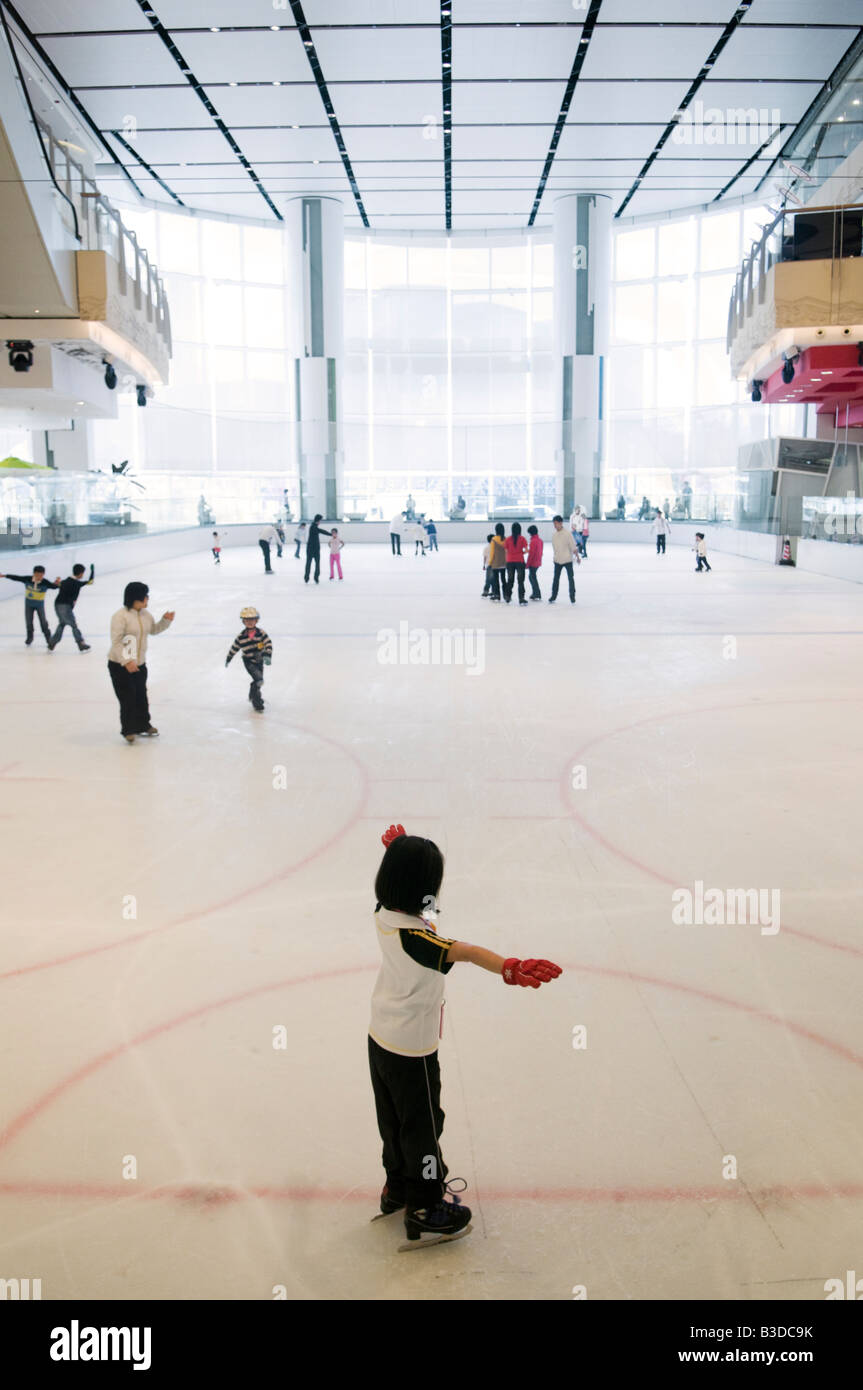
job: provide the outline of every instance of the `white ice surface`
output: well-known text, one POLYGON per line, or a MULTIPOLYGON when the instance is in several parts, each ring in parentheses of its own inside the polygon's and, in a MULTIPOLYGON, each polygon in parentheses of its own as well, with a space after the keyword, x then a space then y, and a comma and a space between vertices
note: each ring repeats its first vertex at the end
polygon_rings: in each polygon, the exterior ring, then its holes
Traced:
POLYGON ((257 549, 227 551, 218 570, 205 553, 98 580, 77 605, 91 653, 23 646, 22 590, 0 581, 4 713, 0 762, 3 925, 0 970, 0 1278, 42 1278, 43 1298, 270 1298, 279 1284, 297 1299, 568 1299, 583 1284, 590 1298, 823 1299, 824 1281, 860 1267, 863 1130, 863 955, 859 903, 863 588, 717 553, 713 574, 697 576, 678 532, 664 561, 645 548, 597 544, 578 574, 578 603, 505 608, 483 601, 477 550, 456 546, 422 560, 361 546, 344 551, 345 582, 304 586, 291 548, 267 579, 257 549), (399 1218, 370 1225, 383 1175, 365 1052, 368 1003, 378 961, 371 916, 381 831, 394 819, 437 840, 447 856, 441 932, 509 954, 557 959, 566 973, 537 992, 511 988, 468 964, 451 971, 442 1062, 445 1158, 467 1180, 475 1230, 463 1242, 414 1255, 398 1255, 399 1218), (150 694, 160 740, 123 744, 106 666, 108 621, 127 577, 148 581, 153 611, 178 610, 173 630, 150 641, 150 694), (708 886, 781 889, 781 928, 673 925, 670 893, 699 879, 708 886), (379 664, 377 633, 406 619, 415 627, 483 627, 487 670, 379 664), (242 607, 253 601, 275 645, 263 716, 251 712, 243 666, 222 667, 242 607), (573 765, 586 767, 587 788, 571 789, 573 765), (587 1049, 572 1048, 574 1026, 587 1026, 587 1049), (272 787, 276 767, 287 767, 288 790, 272 787), (287 1028, 288 1050, 271 1046, 278 1025, 287 1028), (137 1159, 137 1179, 123 1179, 125 1156, 137 1159), (729 1154, 740 1176, 722 1177, 729 1154))

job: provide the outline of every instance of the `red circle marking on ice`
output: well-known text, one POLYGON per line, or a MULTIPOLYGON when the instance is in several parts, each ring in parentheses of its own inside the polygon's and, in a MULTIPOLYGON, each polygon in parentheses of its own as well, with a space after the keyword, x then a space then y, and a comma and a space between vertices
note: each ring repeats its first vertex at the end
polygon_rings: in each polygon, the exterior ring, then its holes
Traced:
MULTIPOLYGON (((815 700, 782 700, 757 703, 743 702, 734 704, 707 706, 696 709, 651 715, 596 735, 589 739, 567 759, 559 780, 559 790, 564 809, 569 817, 574 820, 595 840, 616 857, 629 864, 655 881, 676 888, 680 886, 680 877, 674 878, 662 873, 630 854, 592 825, 583 814, 573 807, 568 797, 572 764, 580 761, 589 748, 646 725, 710 713, 722 713, 743 709, 748 711, 766 709, 776 706, 814 704, 815 700)), ((830 940, 799 929, 792 928, 782 925, 782 933, 819 946, 863 958, 863 950, 857 947, 830 940)), ((863 697, 834 697, 816 701, 819 705, 827 703, 861 703, 863 697)))

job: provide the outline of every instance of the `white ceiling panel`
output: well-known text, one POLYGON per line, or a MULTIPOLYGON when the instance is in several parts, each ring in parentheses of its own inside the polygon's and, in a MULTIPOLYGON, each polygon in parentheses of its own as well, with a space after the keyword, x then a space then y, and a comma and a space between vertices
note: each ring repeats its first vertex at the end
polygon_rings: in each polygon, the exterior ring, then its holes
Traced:
POLYGON ((304 0, 303 9, 308 25, 313 28, 317 25, 346 25, 395 24, 402 25, 423 24, 440 25, 440 0, 381 0, 304 0))
POLYGON ((42 41, 45 51, 59 69, 69 86, 104 86, 107 82, 119 86, 147 83, 176 83, 181 77, 178 67, 165 46, 155 33, 116 36, 47 38, 42 41))
POLYGON ((689 84, 685 81, 664 83, 648 82, 641 83, 609 81, 577 85, 568 116, 568 124, 606 122, 610 124, 630 124, 657 123, 666 126, 686 93, 689 84))
MULTIPOLYGON (((457 24, 452 31, 452 74, 455 79, 468 80, 475 78, 557 78, 565 82, 569 76, 581 33, 581 28, 535 28, 501 27, 491 30, 480 27, 473 28, 457 24)), ((438 43, 438 70, 440 70, 440 48, 438 43)))
POLYGON ((859 26, 862 22, 860 0, 818 0, 817 7, 809 0, 754 0, 743 24, 811 25, 816 24, 845 24, 859 26))
POLYGON ((792 84, 766 81, 758 84, 708 80, 701 85, 696 98, 703 102, 704 109, 712 108, 736 110, 753 108, 768 111, 768 122, 773 124, 773 112, 778 111, 778 123, 797 123, 820 90, 821 80, 816 80, 811 83, 792 84))
POLYGON ((317 86, 313 82, 276 87, 270 86, 235 88, 217 87, 205 88, 206 93, 227 125, 232 126, 275 125, 324 125, 327 119, 317 86))
POLYGON ((263 32, 230 32, 182 35, 177 38, 178 47, 201 85, 232 82, 271 82, 276 80, 308 82, 312 77, 304 47, 295 28, 277 33, 263 32))
POLYGON ((582 22, 587 10, 586 4, 580 9, 576 9, 571 0, 458 0, 453 16, 456 21, 455 27, 477 23, 504 24, 521 22, 566 24, 573 21, 582 22))
POLYGON ((573 160, 556 158, 552 166, 548 181, 549 187, 557 180, 573 177, 593 177, 622 175, 633 178, 639 173, 644 160, 604 159, 595 159, 573 160))
POLYGON ((413 33, 408 30, 365 30, 327 31, 319 28, 313 35, 316 50, 326 81, 352 81, 360 75, 366 80, 404 80, 437 81, 441 74, 441 50, 439 29, 418 28, 413 33))
MULTIPOLYGON (((290 8, 273 9, 270 0, 265 0, 256 13, 240 0, 152 0, 152 5, 163 25, 168 29, 183 28, 208 29, 213 26, 276 24, 290 28, 294 27, 290 8)), ((182 43, 178 40, 178 46, 182 47, 182 43)))
POLYGON ((169 87, 87 91, 84 103, 92 119, 100 129, 123 129, 127 117, 133 117, 139 128, 151 127, 164 128, 212 128, 212 119, 195 93, 186 83, 181 86, 169 87))
MULTIPOLYGON (((337 119, 341 125, 397 125, 428 126, 430 119, 439 124, 442 119, 442 94, 440 81, 433 83, 407 83, 391 82, 371 84, 358 84, 338 83, 328 87, 337 119)), ((319 96, 319 109, 324 120, 326 116, 319 96)))
POLYGON ((538 179, 544 161, 543 157, 525 160, 510 159, 494 160, 480 160, 454 159, 452 165, 453 177, 468 177, 478 180, 483 177, 494 178, 501 174, 538 179))
POLYGON ((398 181, 412 178, 424 181, 430 178, 443 178, 443 166, 440 159, 424 159, 420 161, 371 161, 353 160, 352 165, 357 179, 362 183, 369 179, 398 181))
POLYGON ((735 158, 714 158, 709 151, 702 150, 693 154, 692 158, 682 158, 666 157, 665 153, 670 147, 666 145, 663 151, 654 163, 651 172, 657 171, 666 180, 685 180, 691 176, 702 175, 713 177, 723 182, 738 172, 745 159, 745 153, 735 158))
POLYGON ((318 130, 314 129, 286 130, 264 129, 260 130, 245 130, 234 135, 243 152, 253 164, 259 160, 286 161, 318 159, 330 163, 341 162, 333 136, 328 129, 318 130))
MULTIPOLYGON (((627 206, 624 217, 649 215, 691 207, 694 201, 692 197, 684 192, 650 191, 638 190, 627 206)), ((711 201, 709 197, 702 196, 695 200, 696 206, 711 201)))
POLYGON ((478 213, 522 215, 526 224, 533 202, 534 193, 525 193, 513 191, 489 191, 461 192, 453 198, 453 211, 461 214, 478 213))
MULTIPOLYGON (((732 18, 738 6, 737 0, 649 0, 649 20, 658 24, 676 23, 681 24, 714 23, 724 27, 732 18)), ((646 16, 645 0, 603 0, 599 23, 636 23, 644 20, 646 16)))
POLYGON ((240 218, 271 219, 276 226, 277 219, 259 193, 252 188, 250 194, 229 194, 201 199, 197 198, 183 199, 189 208, 202 212, 215 211, 240 218))
MULTIPOLYGON (((801 44, 800 31, 787 29, 747 30, 739 28, 731 37, 713 67, 710 80, 755 80, 764 79, 797 80, 826 80, 849 46, 858 31, 850 29, 812 29, 807 31, 805 46, 801 44)), ((859 5, 860 24, 863 25, 863 0, 859 5)))
POLYGON ((147 30, 149 26, 135 0, 113 0, 109 8, 103 0, 19 0, 15 7, 31 31, 36 34, 63 32, 69 33, 110 29, 124 30, 137 29, 147 30))
POLYGON ((454 124, 539 123, 553 126, 558 116, 565 87, 565 83, 511 82, 466 83, 457 81, 452 84, 452 119, 454 124))
POLYGON ((403 161, 411 161, 415 155, 424 160, 429 158, 431 149, 442 150, 442 142, 437 142, 422 140, 422 127, 395 129, 375 127, 343 126, 342 132, 349 158, 353 161, 389 159, 403 161))
MULTIPOLYGON (((453 214, 452 221, 453 230, 461 232, 472 232, 481 233, 490 227, 516 232, 524 230, 527 225, 528 214, 519 212, 508 214, 504 213, 492 214, 480 212, 476 213, 453 214)), ((550 217, 544 220, 541 214, 534 225, 540 226, 551 221, 550 217)))
POLYGON ((365 193, 361 190, 364 205, 370 218, 385 213, 418 213, 444 216, 443 194, 435 191, 413 192, 365 193))
POLYGON ((587 79, 640 79, 674 78, 680 79, 686 89, 711 52, 722 32, 722 27, 678 28, 671 34, 663 28, 627 27, 604 28, 599 24, 592 38, 582 70, 582 76, 587 79))
POLYGON ((630 125, 597 125, 576 127, 565 126, 558 147, 558 156, 576 158, 590 156, 597 158, 612 157, 637 157, 643 161, 652 150, 665 127, 661 125, 636 126, 630 125))
POLYGON ((452 144, 454 157, 469 159, 493 158, 498 159, 525 159, 538 160, 541 166, 545 159, 554 127, 517 127, 505 128, 490 126, 458 127, 454 132, 452 144))
POLYGON ((209 130, 183 131, 140 131, 135 141, 129 143, 150 165, 174 164, 178 165, 182 162, 219 162, 233 159, 230 147, 221 132, 214 127, 209 130))

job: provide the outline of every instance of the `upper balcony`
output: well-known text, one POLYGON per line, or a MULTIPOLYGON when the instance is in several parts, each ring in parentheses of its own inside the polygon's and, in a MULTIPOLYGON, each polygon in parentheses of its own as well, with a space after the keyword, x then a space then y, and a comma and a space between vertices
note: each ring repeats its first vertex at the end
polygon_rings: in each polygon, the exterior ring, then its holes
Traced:
MULTIPOLYGON (((755 401, 817 404, 820 412, 851 411, 863 418, 863 346, 863 282, 863 204, 781 211, 767 227, 739 270, 729 307, 727 342, 733 376, 748 383, 755 401)), ((848 423, 859 423, 847 415, 848 423)))

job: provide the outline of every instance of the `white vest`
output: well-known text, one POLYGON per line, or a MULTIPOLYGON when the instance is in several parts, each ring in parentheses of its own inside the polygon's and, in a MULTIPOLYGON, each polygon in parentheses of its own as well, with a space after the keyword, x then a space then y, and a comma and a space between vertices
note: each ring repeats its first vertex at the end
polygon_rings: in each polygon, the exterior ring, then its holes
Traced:
POLYGON ((437 935, 424 919, 382 908, 373 916, 383 960, 373 993, 369 1033, 380 1046, 402 1056, 425 1056, 436 1052, 441 1032, 444 995, 444 976, 453 966, 445 960, 453 941, 437 935))

